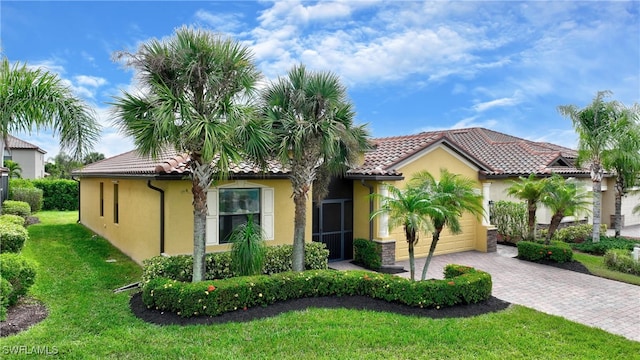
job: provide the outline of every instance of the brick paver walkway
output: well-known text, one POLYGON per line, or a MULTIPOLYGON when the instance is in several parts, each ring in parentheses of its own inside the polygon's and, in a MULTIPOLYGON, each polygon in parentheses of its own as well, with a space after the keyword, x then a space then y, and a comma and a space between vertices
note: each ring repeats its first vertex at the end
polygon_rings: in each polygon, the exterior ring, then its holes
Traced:
MULTIPOLYGON (((497 253, 484 253, 472 251, 460 253, 435 256, 430 265, 427 278, 441 278, 444 266, 451 263, 472 266, 491 274, 493 283, 493 296, 506 301, 535 309, 546 313, 560 316, 570 320, 590 326, 600 328, 611 333, 618 334, 635 341, 640 341, 640 286, 637 286, 584 274, 514 259, 507 249, 501 247, 497 253)), ((342 269, 353 267, 349 262, 331 263, 332 268, 342 269)), ((416 277, 420 276, 424 261, 416 258, 416 277)), ((407 260, 396 264, 409 268, 407 260)), ((409 272, 400 275, 409 278, 409 272)))

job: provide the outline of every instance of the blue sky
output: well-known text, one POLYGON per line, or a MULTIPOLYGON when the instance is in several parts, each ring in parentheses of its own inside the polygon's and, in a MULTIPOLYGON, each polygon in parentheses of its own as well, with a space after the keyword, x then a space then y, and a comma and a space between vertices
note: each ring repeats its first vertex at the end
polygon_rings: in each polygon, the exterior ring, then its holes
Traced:
MULTIPOLYGON (((0 5, 2 52, 12 62, 18 61, 54 71, 94 108, 104 127, 102 137, 95 150, 111 156, 133 149, 132 142, 117 132, 108 102, 123 90, 132 91, 136 89, 133 73, 111 60, 112 52, 120 50, 135 51, 138 45, 150 39, 171 36, 176 28, 186 24, 224 33, 250 46, 254 51, 256 63, 268 80, 283 75, 295 64, 302 63, 311 69, 333 71, 341 77, 355 106, 358 122, 367 123, 374 137, 410 134, 430 130, 481 126, 536 141, 547 141, 574 148, 577 140, 570 121, 557 114, 556 107, 564 104, 587 105, 598 90, 612 90, 614 99, 629 105, 640 100, 640 2, 511 1, 505 2, 463 1, 456 2, 378 1, 180 1, 90 1, 42 1, 32 2, 3 0, 0 5)), ((47 130, 18 136, 43 148, 51 158, 59 152, 57 141, 47 130)))

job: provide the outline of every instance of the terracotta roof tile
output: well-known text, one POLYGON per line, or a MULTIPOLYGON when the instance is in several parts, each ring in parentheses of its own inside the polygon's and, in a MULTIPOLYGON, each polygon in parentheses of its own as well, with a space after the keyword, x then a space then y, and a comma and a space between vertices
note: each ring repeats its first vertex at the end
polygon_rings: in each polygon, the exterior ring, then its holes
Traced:
POLYGON ((20 139, 11 135, 7 135, 7 145, 6 147, 10 149, 32 149, 44 154, 47 152, 45 151, 36 145, 30 143, 20 139))

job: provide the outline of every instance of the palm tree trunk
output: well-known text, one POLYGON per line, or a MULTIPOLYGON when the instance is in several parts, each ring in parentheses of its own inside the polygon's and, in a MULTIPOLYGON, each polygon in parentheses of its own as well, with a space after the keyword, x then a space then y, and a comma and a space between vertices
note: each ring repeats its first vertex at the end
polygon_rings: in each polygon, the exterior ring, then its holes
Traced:
POLYGON ((294 235, 292 261, 292 270, 299 272, 304 271, 305 267, 304 258, 305 230, 306 224, 306 209, 307 195, 300 192, 295 192, 294 195, 295 212, 294 219, 294 235))
POLYGON ((537 206, 536 202, 528 200, 528 240, 534 241, 535 237, 536 217, 537 206))
POLYGON ((205 266, 206 244, 206 226, 207 204, 207 189, 202 187, 199 180, 194 176, 192 183, 192 187, 194 211, 194 239, 193 262, 193 272, 192 281, 195 282, 204 281, 206 269, 205 266))
POLYGON ((422 272, 421 280, 425 280, 430 262, 432 258, 439 239, 442 228, 436 228, 433 234, 432 242, 429 251, 427 258, 426 258, 424 266, 422 272))
POLYGON ((409 239, 408 242, 409 263, 410 265, 410 277, 412 281, 415 281, 415 267, 414 246, 414 239, 409 239))
POLYGON ((619 175, 616 179, 615 194, 615 237, 618 238, 620 237, 622 226, 622 216, 621 211, 622 201, 622 197, 624 189, 624 178, 619 175))
POLYGON ((550 223, 547 236, 545 240, 545 244, 550 244, 550 241, 558 227, 564 215, 563 216, 564 211, 560 212, 558 212, 554 213, 551 219, 551 223, 550 223))
POLYGON ((600 238, 601 210, 601 183, 603 176, 603 171, 602 167, 599 162, 594 162, 591 166, 591 176, 593 183, 592 189, 593 191, 593 221, 592 242, 599 242, 600 238))

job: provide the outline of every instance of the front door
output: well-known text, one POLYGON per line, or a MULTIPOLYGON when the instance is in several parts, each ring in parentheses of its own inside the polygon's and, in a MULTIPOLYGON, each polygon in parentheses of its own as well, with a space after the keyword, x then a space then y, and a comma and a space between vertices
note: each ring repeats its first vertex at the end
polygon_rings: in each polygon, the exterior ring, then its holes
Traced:
POLYGON ((322 201, 318 207, 316 203, 313 210, 313 242, 323 242, 329 250, 329 261, 335 261, 349 259, 353 259, 353 203, 352 199, 331 199, 322 201))

